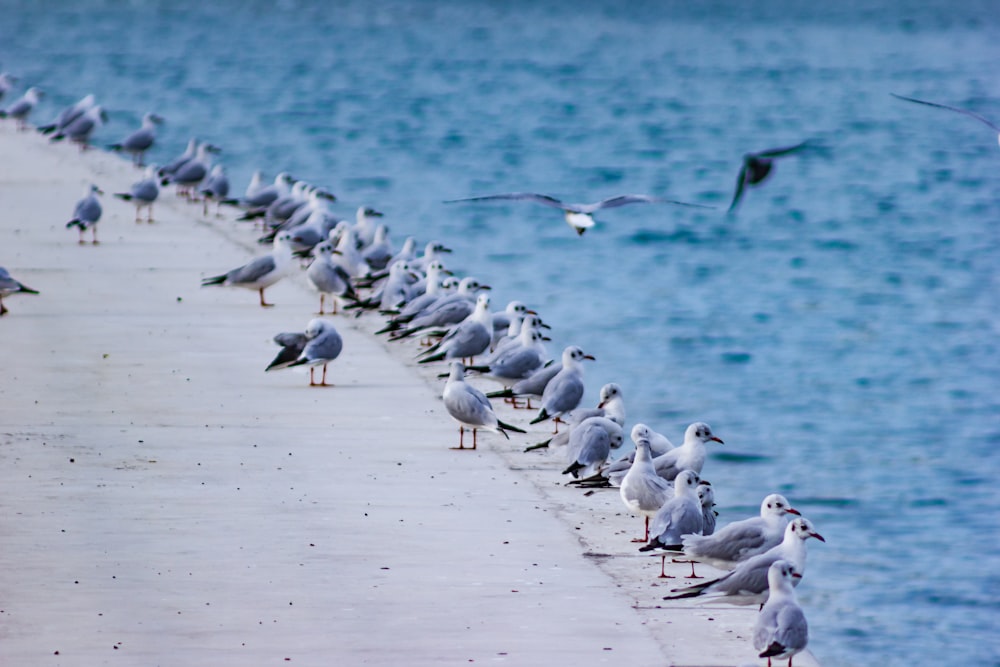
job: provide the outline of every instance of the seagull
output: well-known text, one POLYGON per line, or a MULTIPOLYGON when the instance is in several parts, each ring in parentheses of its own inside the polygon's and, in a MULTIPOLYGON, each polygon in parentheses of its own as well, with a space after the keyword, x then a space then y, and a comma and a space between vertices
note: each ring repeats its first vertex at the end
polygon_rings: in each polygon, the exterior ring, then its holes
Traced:
POLYGON ((768 571, 772 563, 783 559, 789 562, 799 574, 804 574, 807 553, 806 540, 813 537, 825 543, 825 538, 816 532, 811 522, 802 516, 791 521, 786 528, 782 542, 768 551, 753 557, 741 563, 732 571, 720 578, 679 589, 671 590, 675 595, 667 596, 663 599, 678 599, 704 596, 720 599, 739 605, 765 604, 768 597, 768 571))
POLYGON ((16 293, 33 294, 39 294, 38 291, 28 287, 13 278, 5 268, 0 267, 0 316, 4 315, 9 311, 3 304, 3 297, 16 293))
POLYGON ((766 551, 780 543, 783 537, 785 529, 792 515, 799 516, 799 511, 792 507, 788 500, 780 494, 768 494, 761 503, 759 516, 752 517, 728 524, 713 535, 709 536, 690 535, 683 539, 684 552, 687 557, 724 570, 732 570, 741 562, 766 551))
POLYGON ((222 150, 212 144, 204 143, 199 145, 193 158, 183 164, 173 172, 163 177, 161 185, 166 186, 171 183, 175 183, 179 194, 189 195, 190 189, 199 184, 209 173, 211 166, 211 158, 210 153, 218 153, 222 150))
POLYGON ((737 206, 741 199, 745 186, 756 186, 763 182, 770 174, 773 168, 774 159, 780 157, 794 153, 808 147, 810 142, 806 141, 792 146, 770 149, 754 153, 748 153, 743 156, 743 164, 739 173, 736 188, 728 212, 732 212, 737 206))
POLYGON ((625 505, 631 512, 644 515, 644 538, 632 540, 645 543, 649 541, 649 521, 657 512, 675 493, 669 482, 658 475, 652 464, 651 447, 649 438, 640 437, 636 442, 636 452, 635 459, 620 484, 620 495, 625 505))
POLYGON ((713 434, 711 427, 703 422, 695 422, 687 427, 683 444, 655 458, 653 464, 659 475, 671 482, 681 470, 692 470, 700 474, 707 458, 706 443, 712 441, 724 444, 722 440, 713 434))
POLYGON ((79 229, 79 243, 84 244, 84 232, 89 228, 92 232, 92 244, 97 245, 96 226, 102 214, 102 208, 97 196, 104 193, 97 185, 89 185, 86 190, 84 197, 78 201, 74 209, 73 218, 65 224, 67 229, 77 225, 79 229))
POLYGON ((96 102, 96 98, 93 94, 89 94, 72 105, 63 109, 52 123, 38 127, 37 130, 43 134, 60 133, 69 125, 80 117, 89 109, 95 106, 96 102))
POLYGON ((451 359, 472 359, 486 351, 492 339, 492 314, 489 309, 490 305, 490 298, 488 294, 483 293, 478 295, 473 312, 462 321, 456 325, 437 343, 421 353, 418 363, 422 364, 451 359))
POLYGON ((568 203, 547 195, 527 192, 515 192, 458 199, 445 201, 444 203, 508 200, 517 201, 528 201, 552 208, 558 208, 564 212, 566 223, 576 231, 580 236, 595 225, 593 214, 602 209, 613 208, 640 203, 665 203, 698 208, 713 208, 706 206, 640 194, 629 194, 614 196, 595 203, 580 204, 568 203))
POLYGON ((948 110, 952 111, 974 118, 987 126, 997 133, 997 138, 999 144, 1000 142, 1000 126, 994 123, 982 116, 974 112, 960 108, 921 100, 900 95, 893 93, 889 93, 894 97, 903 100, 915 103, 948 110))
POLYGON ((478 428, 500 433, 509 439, 508 431, 524 433, 523 429, 504 423, 498 419, 489 401, 484 394, 464 380, 464 365, 459 361, 453 361, 450 374, 442 396, 446 410, 453 419, 460 424, 460 445, 457 449, 464 449, 464 428, 472 428, 473 438, 472 450, 477 448, 476 435, 478 428))
MULTIPOLYGON (((704 526, 702 506, 697 493, 700 477, 695 471, 685 470, 680 473, 674 481, 673 495, 655 512, 648 528, 649 542, 638 550, 644 552, 660 549, 670 551, 678 551, 683 536, 701 532, 704 526)), ((662 554, 660 578, 668 578, 663 569, 667 554, 662 554)))
POLYGON ((215 165, 200 186, 198 191, 203 197, 204 202, 203 211, 204 216, 208 216, 209 201, 214 200, 217 202, 217 213, 222 201, 228 196, 230 185, 225 169, 222 165, 215 165))
MULTIPOLYGON (((533 424, 550 419, 557 419, 564 413, 575 409, 579 404, 584 392, 582 360, 595 360, 592 355, 586 354, 579 347, 571 346, 564 349, 562 356, 562 369, 546 385, 542 395, 542 405, 540 413, 529 423, 533 424)), ((557 420, 555 429, 559 429, 557 420)))
POLYGON ((802 575, 786 560, 779 560, 771 564, 767 574, 769 592, 768 600, 760 611, 755 622, 753 632, 753 647, 760 651, 759 657, 768 659, 768 667, 771 667, 771 658, 788 658, 788 667, 792 667, 792 657, 802 651, 808 643, 808 625, 804 614, 798 603, 794 587, 802 575))
POLYGON ((292 252, 289 244, 292 236, 287 232, 282 232, 276 236, 271 254, 257 258, 246 264, 221 275, 203 279, 201 283, 201 287, 218 285, 240 287, 257 290, 260 297, 260 306, 269 308, 275 304, 266 303, 264 299, 264 290, 277 282, 285 276, 292 261, 292 252))
POLYGON ((328 242, 318 243, 314 250, 316 257, 305 272, 310 284, 320 293, 320 315, 324 315, 325 297, 330 294, 333 305, 333 314, 337 313, 337 296, 353 300, 357 300, 349 275, 339 264, 334 263, 331 259, 335 251, 334 246, 328 242))
POLYGON ((287 363, 288 368, 307 364, 310 368, 310 386, 329 386, 326 381, 328 363, 336 359, 340 354, 343 348, 342 337, 331 322, 318 318, 310 321, 304 333, 306 342, 299 357, 294 361, 287 363), (316 383, 314 379, 315 368, 321 364, 323 368, 321 382, 316 383))
POLYGON ((133 132, 117 143, 109 145, 109 149, 128 153, 132 156, 134 164, 138 166, 143 166, 143 157, 146 151, 151 148, 155 140, 155 127, 163 122, 163 118, 148 111, 142 118, 141 127, 133 132))
POLYGON ((26 91, 22 97, 13 103, 6 110, 0 110, 0 118, 5 118, 7 117, 15 119, 17 129, 20 131, 27 128, 27 119, 44 94, 41 90, 35 87, 31 87, 26 91))
POLYGON ((283 348, 265 369, 265 372, 287 368, 300 357, 308 341, 305 333, 293 332, 276 334, 272 340, 283 348))
POLYGON ((89 139, 94 130, 107 122, 107 115, 103 107, 97 105, 87 109, 78 117, 53 136, 50 141, 58 141, 67 137, 73 142, 78 143, 82 152, 89 147, 89 139))
POLYGON ((714 534, 716 527, 717 513, 714 509, 715 505, 716 507, 714 489, 708 481, 703 479, 699 483, 697 494, 701 505, 704 522, 703 528, 701 534, 707 536, 714 534))
POLYGON ((158 169, 158 176, 165 177, 174 174, 178 169, 195 157, 199 144, 197 138, 192 137, 189 141, 184 152, 172 161, 158 169))
POLYGON ((152 164, 146 168, 143 179, 131 185, 129 193, 115 193, 114 196, 126 201, 132 201, 136 208, 135 223, 141 222, 140 211, 143 207, 147 207, 147 223, 153 223, 153 204, 159 196, 159 187, 156 166, 152 164))
POLYGON ((623 433, 620 425, 610 419, 603 417, 591 417, 580 422, 571 432, 567 449, 568 466, 561 474, 572 474, 574 478, 578 477, 581 470, 588 474, 605 463, 612 447, 620 447, 623 441, 623 433))

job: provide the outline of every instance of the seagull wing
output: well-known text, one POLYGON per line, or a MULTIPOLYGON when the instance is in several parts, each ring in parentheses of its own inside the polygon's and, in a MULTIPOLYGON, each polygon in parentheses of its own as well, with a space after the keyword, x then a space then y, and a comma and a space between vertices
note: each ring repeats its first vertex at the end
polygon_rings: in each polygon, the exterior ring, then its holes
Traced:
POLYGON ((942 104, 930 102, 895 94, 896 93, 890 93, 892 96, 906 101, 953 111, 976 119, 988 126, 1000 134, 1000 127, 984 117, 974 112, 959 108, 942 104))
POLYGON ((608 198, 596 203, 579 206, 580 212, 589 213, 602 209, 619 207, 631 204, 644 203, 665 203, 684 206, 702 208, 712 208, 714 207, 683 202, 675 200, 652 196, 633 194, 627 194, 608 198))
POLYGON ((443 203, 451 203, 475 201, 511 200, 516 201, 531 201, 543 205, 555 208, 564 209, 565 205, 559 200, 553 197, 541 194, 524 192, 517 192, 513 193, 508 193, 467 198, 446 201, 443 203))
POLYGON ((736 207, 741 199, 746 181, 747 171, 746 163, 744 162, 738 176, 736 187, 731 203, 728 209, 728 212, 732 212, 736 207))
POLYGON ((759 158, 771 158, 778 157, 796 152, 809 146, 809 142, 808 140, 792 146, 770 149, 752 154, 759 158))

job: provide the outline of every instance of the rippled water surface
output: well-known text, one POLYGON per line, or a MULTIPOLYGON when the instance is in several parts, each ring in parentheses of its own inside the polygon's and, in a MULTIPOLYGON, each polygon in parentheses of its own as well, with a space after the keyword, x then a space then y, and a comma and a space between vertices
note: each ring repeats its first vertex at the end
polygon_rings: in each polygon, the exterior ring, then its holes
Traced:
POLYGON ((254 169, 286 170, 338 193, 345 217, 362 202, 385 210, 395 238, 444 239, 456 250, 451 267, 489 280, 499 301, 520 297, 556 327, 552 351, 574 342, 599 358, 588 370, 588 403, 607 380, 623 385, 631 422, 642 419, 678 441, 687 422, 706 420, 727 443, 704 470, 717 489, 723 521, 745 517, 772 490, 781 490, 813 520, 828 544, 811 543, 810 570, 799 591, 812 627, 811 649, 825 665, 1000 664, 1000 499, 1000 417, 997 268, 1000 263, 1000 156, 995 133, 968 117, 893 100, 890 91, 974 109, 1000 125, 1000 13, 992 2, 925 2, 878 10, 859 3, 587 2, 188 2, 0 2, 0 64, 49 92, 36 121, 92 91, 112 112, 97 142, 117 141, 150 109, 168 118, 152 160, 169 160, 193 134, 225 147, 224 162, 239 189, 254 169), (443 205, 445 199, 524 189, 574 201, 591 201, 626 192, 656 194, 718 207, 717 211, 639 205, 601 212, 599 226, 578 239, 553 210, 526 204, 443 205), (766 186, 749 191, 736 215, 725 216, 742 153, 810 138, 823 148, 782 160, 766 186))

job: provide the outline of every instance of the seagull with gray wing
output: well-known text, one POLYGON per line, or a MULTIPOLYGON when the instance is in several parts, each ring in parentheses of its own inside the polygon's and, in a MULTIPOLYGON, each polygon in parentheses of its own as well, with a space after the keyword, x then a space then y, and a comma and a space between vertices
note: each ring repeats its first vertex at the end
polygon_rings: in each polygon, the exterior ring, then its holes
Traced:
POLYGON ((665 203, 698 208, 713 208, 705 206, 652 196, 637 194, 628 194, 611 197, 595 203, 585 203, 581 204, 567 203, 548 195, 526 192, 517 192, 449 200, 444 203, 505 200, 514 201, 528 201, 552 208, 563 210, 566 223, 576 231, 578 235, 582 235, 596 224, 593 215, 600 210, 640 203, 665 203))

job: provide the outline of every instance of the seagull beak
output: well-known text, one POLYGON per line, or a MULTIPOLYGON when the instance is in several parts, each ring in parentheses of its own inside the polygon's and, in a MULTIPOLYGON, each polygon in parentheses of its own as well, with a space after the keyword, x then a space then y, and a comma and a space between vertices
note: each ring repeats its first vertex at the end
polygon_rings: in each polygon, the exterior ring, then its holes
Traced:
POLYGON ((479 289, 486 290, 491 290, 492 288, 491 286, 487 285, 480 285, 479 289))
POLYGON ((710 440, 715 441, 721 444, 725 444, 723 440, 715 436, 713 436, 709 438, 710 440))
POLYGON ((525 313, 528 314, 532 315, 536 315, 538 314, 536 311, 532 310, 526 310, 525 313))
POLYGON ((594 356, 587 354, 586 353, 583 357, 583 359, 594 360, 596 360, 594 356))
POLYGON ((815 532, 811 532, 810 531, 809 536, 813 537, 823 542, 826 542, 825 538, 821 535, 815 532))
POLYGON ((801 574, 797 572, 792 572, 791 575, 793 578, 800 579, 802 578, 802 574, 801 574))
POLYGON ((797 510, 793 508, 788 508, 784 511, 788 514, 793 514, 797 516, 801 516, 801 513, 797 510))
POLYGON ((604 407, 605 403, 605 401, 601 401, 597 406, 598 409, 600 409, 604 407))
POLYGON ((542 338, 543 341, 550 342, 552 339, 550 337, 544 336, 542 338))

